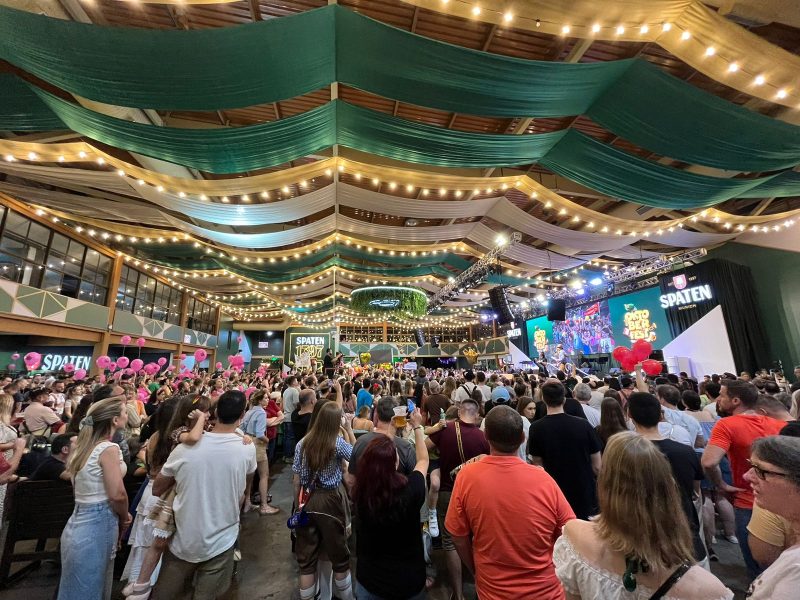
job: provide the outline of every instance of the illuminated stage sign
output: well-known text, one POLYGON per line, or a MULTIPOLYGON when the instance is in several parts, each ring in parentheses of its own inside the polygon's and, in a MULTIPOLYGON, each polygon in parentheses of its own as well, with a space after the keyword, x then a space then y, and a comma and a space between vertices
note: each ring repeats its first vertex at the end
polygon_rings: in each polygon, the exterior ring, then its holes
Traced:
POLYGON ((514 338, 519 337, 522 335, 521 330, 521 328, 516 328, 508 330, 507 334, 509 338, 514 338))
POLYGON ((685 276, 680 276, 684 278, 683 288, 679 287, 679 282, 675 282, 676 291, 667 293, 660 296, 660 303, 662 308, 669 308, 686 306, 713 299, 711 287, 709 284, 685 288, 685 276))
POLYGON ((304 356, 309 362, 312 358, 317 361, 321 361, 327 348, 331 348, 331 336, 327 333, 323 334, 315 333, 289 332, 288 356, 288 360, 292 361, 296 361, 298 357, 304 356))

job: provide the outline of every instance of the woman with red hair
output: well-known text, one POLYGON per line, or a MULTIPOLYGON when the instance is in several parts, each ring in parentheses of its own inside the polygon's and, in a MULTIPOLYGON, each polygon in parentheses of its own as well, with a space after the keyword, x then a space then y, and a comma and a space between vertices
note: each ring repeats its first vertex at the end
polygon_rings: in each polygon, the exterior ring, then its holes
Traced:
POLYGON ((358 475, 352 493, 355 510, 357 545, 356 596, 360 600, 419 600, 425 597, 426 574, 420 518, 420 511, 426 499, 426 477, 429 459, 425 444, 421 414, 418 408, 410 416, 416 448, 416 467, 408 477, 398 472, 399 458, 394 441, 389 436, 379 435, 368 444, 358 462, 358 475))

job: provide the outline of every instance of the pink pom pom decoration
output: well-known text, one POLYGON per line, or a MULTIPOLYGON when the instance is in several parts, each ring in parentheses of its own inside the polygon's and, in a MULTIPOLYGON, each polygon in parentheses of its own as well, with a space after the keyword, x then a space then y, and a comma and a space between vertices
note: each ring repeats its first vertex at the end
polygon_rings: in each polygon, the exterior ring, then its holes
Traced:
POLYGON ((146 343, 146 342, 145 338, 141 337, 136 340, 136 345, 140 348, 144 347, 146 343))
POLYGON ((81 368, 82 369, 77 369, 74 373, 73 378, 77 381, 79 381, 85 379, 87 373, 86 370, 81 368))
POLYGON ((131 343, 132 339, 130 335, 125 335, 120 338, 120 340, 121 344, 125 346, 129 345, 131 343))
POLYGON ((164 357, 160 357, 157 361, 157 363, 158 365, 163 367, 167 362, 167 359, 164 357))
POLYGON ((144 364, 142 360, 137 358, 130 362, 130 368, 134 370, 134 372, 137 372, 141 370, 144 364))
POLYGON ((96 363, 97 367, 103 370, 108 369, 111 363, 111 359, 106 355, 102 355, 96 359, 96 363))
POLYGON ((121 356, 116 360, 116 364, 119 368, 124 369, 128 367, 130 363, 130 361, 127 357, 123 356, 121 356))
POLYGON ((203 349, 197 349, 194 353, 194 357, 197 362, 201 362, 205 360, 207 357, 207 352, 203 349))

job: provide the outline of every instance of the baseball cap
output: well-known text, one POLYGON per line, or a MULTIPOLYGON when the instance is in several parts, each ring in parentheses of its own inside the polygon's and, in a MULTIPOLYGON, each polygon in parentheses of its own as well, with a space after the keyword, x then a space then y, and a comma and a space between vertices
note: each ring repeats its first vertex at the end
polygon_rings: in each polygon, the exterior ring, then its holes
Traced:
POLYGON ((510 402, 510 395, 508 391, 505 387, 499 386, 492 391, 491 396, 491 402, 510 402))

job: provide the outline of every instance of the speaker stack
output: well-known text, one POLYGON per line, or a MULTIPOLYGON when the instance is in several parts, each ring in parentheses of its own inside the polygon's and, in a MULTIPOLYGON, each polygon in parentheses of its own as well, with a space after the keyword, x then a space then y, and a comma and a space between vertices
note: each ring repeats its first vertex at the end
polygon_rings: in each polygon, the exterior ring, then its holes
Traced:
POLYGON ((498 323, 502 325, 514 321, 514 317, 509 304, 506 293, 506 288, 503 286, 497 286, 489 290, 489 295, 491 304, 494 311, 498 316, 497 319, 498 323))
POLYGON ((566 316, 566 301, 563 299, 550 299, 548 306, 548 310, 547 317, 548 321, 564 321, 566 316))
POLYGON ((424 345, 426 341, 425 338, 424 334, 422 329, 418 328, 414 333, 415 333, 415 340, 418 347, 420 347, 424 345))

